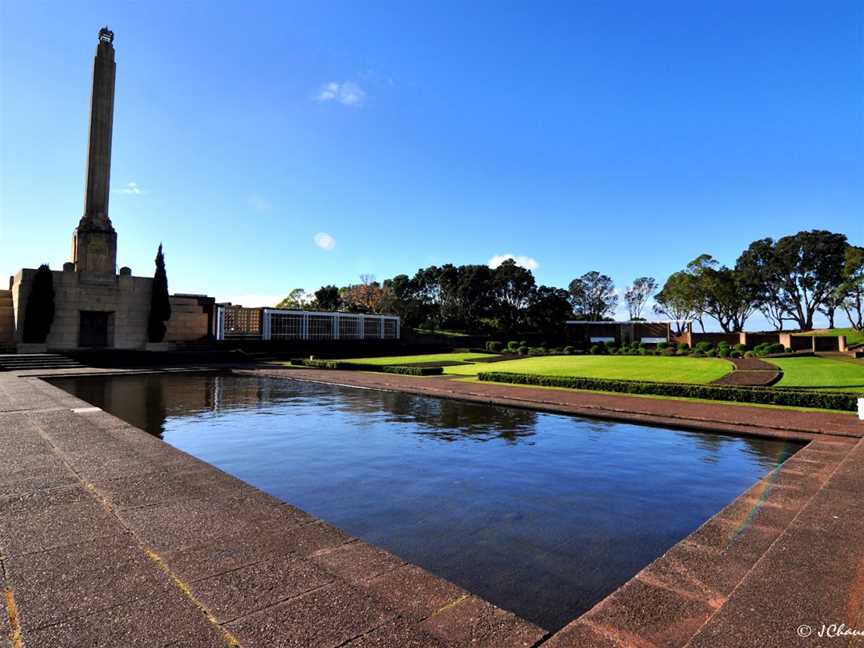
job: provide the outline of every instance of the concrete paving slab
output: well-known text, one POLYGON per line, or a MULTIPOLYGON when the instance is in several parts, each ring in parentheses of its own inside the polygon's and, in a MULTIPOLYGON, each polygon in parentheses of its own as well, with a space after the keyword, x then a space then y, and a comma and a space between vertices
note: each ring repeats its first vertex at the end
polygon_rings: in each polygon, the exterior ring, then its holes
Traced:
POLYGON ((864 518, 861 514, 863 490, 856 491, 826 488, 814 497, 809 506, 799 514, 790 526, 790 531, 800 527, 817 531, 837 538, 841 547, 847 543, 856 543, 864 540, 864 518))
POLYGON ((433 636, 418 629, 416 625, 404 619, 395 619, 346 644, 348 648, 451 648, 433 636))
POLYGON ((799 529, 783 536, 766 556, 737 588, 735 594, 692 640, 688 645, 693 648, 784 648, 797 645, 826 647, 852 645, 848 639, 817 637, 822 625, 845 624, 851 628, 864 629, 864 546, 860 543, 846 544, 842 552, 837 551, 836 539, 817 531, 799 529))
POLYGON ((311 555, 312 560, 334 574, 346 581, 355 584, 360 584, 406 564, 392 553, 360 541, 356 541, 330 549, 322 550, 311 555))
POLYGON ((323 586, 333 581, 334 576, 309 561, 293 554, 263 561, 193 583, 190 588, 196 598, 203 603, 220 623, 233 620, 323 586))
POLYGON ((470 596, 446 607, 419 624, 419 628, 435 636, 447 644, 455 646, 470 646, 474 648, 527 648, 534 645, 548 633, 544 630, 475 596, 470 596))
POLYGON ((280 521, 263 527, 253 536, 241 531, 223 536, 210 543, 198 544, 162 554, 163 559, 175 573, 189 583, 270 558, 290 554, 306 556, 322 549, 335 547, 354 540, 346 533, 325 523, 316 521, 298 526, 287 526, 280 521))
POLYGON ((175 646, 179 648, 224 648, 228 645, 222 632, 206 620, 205 614, 190 601, 178 593, 173 592, 161 597, 138 600, 81 617, 70 618, 50 627, 28 633, 26 648, 149 648, 175 646))
POLYGON ((626 641, 625 637, 615 634, 615 639, 603 634, 603 630, 592 626, 584 621, 575 621, 557 633, 550 639, 542 644, 543 648, 621 648, 622 644, 618 639, 626 641))
POLYGON ((749 522, 748 518, 745 514, 740 520, 716 517, 711 519, 685 539, 687 542, 717 550, 724 556, 731 552, 754 564, 765 552, 781 533, 779 529, 754 525, 749 522))
POLYGON ((201 467, 192 470, 162 471, 142 474, 95 482, 99 492, 113 507, 119 509, 153 505, 164 505, 180 499, 205 497, 214 494, 223 493, 253 491, 251 487, 236 479, 212 469, 201 467))
POLYGON ((85 502, 91 502, 93 498, 92 494, 78 482, 72 485, 62 486, 57 488, 37 490, 18 494, 0 499, 0 528, 2 528, 4 516, 20 514, 35 515, 43 512, 50 507, 74 504, 85 502))
POLYGON ((236 637, 244 648, 258 648, 278 646, 282 648, 335 648, 380 626, 396 617, 397 613, 375 597, 359 589, 337 581, 331 584, 296 598, 240 619, 225 626, 236 637))
MULTIPOLYGON (((0 545, 6 555, 17 556, 82 542, 96 537, 110 535, 116 531, 118 525, 115 518, 92 497, 70 503, 52 505, 32 512, 28 510, 11 513, 0 518, 0 545)), ((50 494, 54 491, 44 491, 50 494)))
POLYGON ((117 534, 111 537, 96 539, 83 543, 10 558, 5 562, 17 604, 22 628, 26 635, 37 629, 57 623, 71 617, 86 615, 131 601, 166 594, 174 588, 156 563, 149 560, 130 536, 117 534))
POLYGON ((613 630, 625 635, 637 636, 658 647, 668 647, 683 646, 708 619, 715 610, 700 597, 690 597, 686 591, 679 592, 649 584, 637 578, 631 580, 604 601, 581 618, 587 622, 613 630))
POLYGON ((240 530, 250 535, 255 535, 272 523, 281 522, 286 528, 312 522, 312 517, 262 494, 247 497, 224 497, 216 495, 198 499, 188 499, 163 505, 120 510, 116 512, 128 527, 134 531, 148 546, 160 552, 181 549, 188 546, 197 545, 240 530))
POLYGON ((364 587, 386 601, 407 618, 420 621, 460 599, 469 596, 468 592, 450 582, 440 578, 417 566, 406 564, 372 579, 365 583, 364 587))

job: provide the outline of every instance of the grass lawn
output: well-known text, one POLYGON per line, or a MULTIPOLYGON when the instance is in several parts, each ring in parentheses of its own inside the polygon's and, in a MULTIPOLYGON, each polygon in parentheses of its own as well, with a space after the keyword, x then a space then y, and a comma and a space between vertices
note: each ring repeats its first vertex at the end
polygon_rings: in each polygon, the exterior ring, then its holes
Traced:
POLYGON ((582 377, 705 384, 721 378, 734 368, 727 360, 705 358, 638 356, 545 356, 490 363, 481 363, 463 366, 445 367, 445 374, 474 375, 480 372, 496 371, 555 376, 578 376, 582 377))
MULTIPOLYGON (((367 358, 360 358, 342 359, 341 362, 377 365, 383 366, 390 365, 402 365, 418 363, 451 362, 453 361, 460 362, 470 361, 474 359, 488 357, 493 354, 477 353, 443 353, 441 354, 431 354, 408 356, 398 356, 367 358)), ((482 363, 480 366, 489 366, 482 363)))
POLYGON ((840 391, 864 391, 864 364, 818 357, 802 357, 798 358, 770 358, 766 360, 780 367, 784 372, 783 377, 777 386, 782 387, 801 387, 814 389, 840 391))
POLYGON ((864 343, 864 333, 851 328, 837 328, 833 329, 824 329, 812 331, 812 334, 818 336, 834 336, 845 335, 846 339, 847 345, 853 345, 861 343, 864 343))

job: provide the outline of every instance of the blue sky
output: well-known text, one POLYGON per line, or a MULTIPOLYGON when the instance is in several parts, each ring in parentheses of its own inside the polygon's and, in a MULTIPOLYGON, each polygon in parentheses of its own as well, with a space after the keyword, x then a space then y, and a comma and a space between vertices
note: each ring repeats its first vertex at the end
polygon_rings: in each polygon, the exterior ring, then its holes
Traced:
POLYGON ((8 273, 46 261, 56 268, 69 258, 71 232, 82 213, 91 69, 98 28, 107 23, 116 34, 117 87, 110 214, 119 234, 118 261, 138 274, 151 275, 157 244, 164 241, 171 290, 250 302, 284 296, 291 288, 353 283, 362 272, 387 277, 434 263, 484 263, 504 253, 527 258, 541 283, 564 286, 575 276, 594 269, 610 274, 621 287, 638 275, 667 276, 704 251, 729 264, 752 239, 819 227, 842 232, 864 245, 864 3, 855 2, 593 2, 531 3, 494 2, 62 3, 1 3, 0 11, 0 271, 8 273))

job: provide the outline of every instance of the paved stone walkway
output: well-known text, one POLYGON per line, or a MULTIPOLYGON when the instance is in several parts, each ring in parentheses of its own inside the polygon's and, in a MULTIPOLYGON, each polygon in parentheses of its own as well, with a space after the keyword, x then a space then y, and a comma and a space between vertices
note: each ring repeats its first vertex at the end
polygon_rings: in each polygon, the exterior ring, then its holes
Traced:
MULTIPOLYGON (((854 417, 784 416, 776 409, 726 407, 734 426, 755 433, 815 440, 601 603, 554 636, 385 551, 362 542, 199 461, 38 379, 0 375, 0 564, 6 592, 0 630, 14 648, 271 646, 456 647, 714 647, 860 646, 864 639, 817 637, 822 624, 841 623, 864 630, 864 518, 860 513, 864 490, 864 442, 854 417), (798 628, 806 623, 815 635, 801 639, 798 628)), ((604 409, 597 403, 548 400, 554 390, 487 391, 501 386, 483 384, 484 391, 458 392, 458 397, 525 405, 534 393, 535 407, 603 411, 623 418, 627 409, 604 409)), ((403 389, 444 396, 468 383, 399 377, 403 389)), ((697 419, 687 410, 687 421, 710 425, 714 410, 697 419)), ((334 380, 348 377, 304 371, 306 378, 334 380)), ((651 417, 641 404, 634 416, 651 417)))

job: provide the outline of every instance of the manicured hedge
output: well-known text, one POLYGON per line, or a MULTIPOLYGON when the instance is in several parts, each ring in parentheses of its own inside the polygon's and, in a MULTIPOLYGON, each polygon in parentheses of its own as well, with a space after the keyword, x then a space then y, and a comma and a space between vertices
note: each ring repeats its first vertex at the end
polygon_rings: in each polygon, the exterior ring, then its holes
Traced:
POLYGON ((356 370, 419 376, 439 375, 443 374, 443 367, 390 366, 386 366, 370 364, 350 363, 333 360, 305 359, 292 359, 290 364, 294 365, 325 369, 356 370))
POLYGON ((857 411, 857 394, 823 392, 808 390, 755 387, 739 387, 606 379, 598 379, 583 377, 562 377, 502 372, 485 372, 478 375, 479 380, 484 381, 577 389, 704 399, 747 403, 768 404, 795 407, 805 407, 849 411, 857 411))

